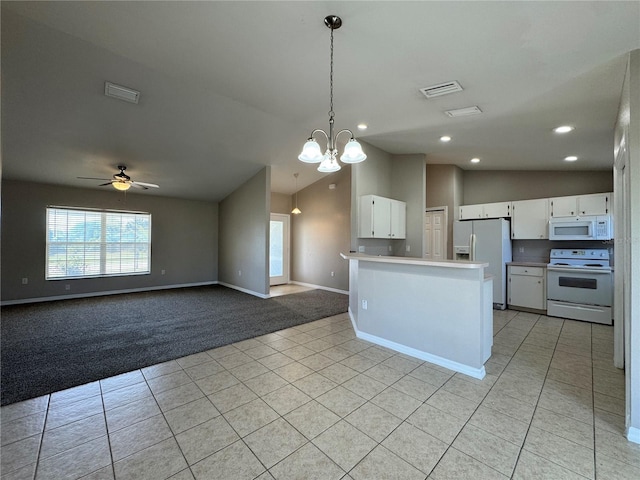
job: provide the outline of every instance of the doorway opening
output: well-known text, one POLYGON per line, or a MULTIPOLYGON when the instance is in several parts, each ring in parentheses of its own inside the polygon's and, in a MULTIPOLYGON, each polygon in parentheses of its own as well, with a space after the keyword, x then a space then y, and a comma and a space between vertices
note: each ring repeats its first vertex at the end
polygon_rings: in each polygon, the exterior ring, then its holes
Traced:
POLYGON ((269 260, 269 266, 270 286, 289 284, 290 246, 290 216, 287 214, 280 214, 272 213, 270 217, 270 237, 269 260))

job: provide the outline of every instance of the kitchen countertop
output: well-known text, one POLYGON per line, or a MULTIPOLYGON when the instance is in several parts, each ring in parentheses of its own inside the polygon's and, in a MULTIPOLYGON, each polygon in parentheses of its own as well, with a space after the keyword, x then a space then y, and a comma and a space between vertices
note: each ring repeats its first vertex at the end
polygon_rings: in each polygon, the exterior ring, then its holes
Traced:
POLYGON ((527 262, 513 261, 511 262, 507 262, 506 265, 509 266, 515 266, 542 267, 546 268, 548 265, 548 263, 534 262, 527 262))
POLYGON ((357 260, 371 262, 398 264, 402 264, 437 267, 448 268, 477 269, 489 267, 487 262, 474 262, 463 260, 444 260, 438 261, 428 260, 418 257, 377 256, 355 253, 351 253, 347 254, 341 253, 342 258, 350 260, 357 260))

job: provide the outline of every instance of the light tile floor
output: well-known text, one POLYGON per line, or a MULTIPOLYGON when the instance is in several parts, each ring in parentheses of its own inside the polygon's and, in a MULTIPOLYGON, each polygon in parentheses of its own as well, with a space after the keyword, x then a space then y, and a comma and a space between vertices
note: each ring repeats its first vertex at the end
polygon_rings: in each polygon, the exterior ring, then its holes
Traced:
POLYGON ((494 311, 494 356, 486 363, 487 377, 480 381, 356 339, 347 315, 339 315, 2 408, 1 479, 32 479, 228 479, 435 479, 640 479, 640 447, 624 439, 624 375, 612 365, 612 327, 509 311, 494 311))

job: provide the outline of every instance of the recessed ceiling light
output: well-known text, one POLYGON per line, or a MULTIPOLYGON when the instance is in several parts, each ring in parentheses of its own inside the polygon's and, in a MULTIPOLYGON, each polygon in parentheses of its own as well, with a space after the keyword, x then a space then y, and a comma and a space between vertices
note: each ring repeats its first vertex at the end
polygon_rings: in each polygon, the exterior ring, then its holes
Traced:
POLYGON ((480 159, 478 158, 473 158, 469 161, 472 163, 479 163, 480 161, 480 159))
POLYGON ((368 127, 368 125, 363 123, 361 123, 357 125, 357 128, 360 130, 366 130, 368 127))
POLYGON ((566 125, 557 127, 553 130, 555 133, 559 133, 561 134, 570 132, 575 129, 574 128, 574 127, 566 125))
POLYGON ((564 158, 564 160, 569 162, 573 162, 578 160, 578 157, 576 156, 568 156, 564 158))
POLYGON ((451 137, 446 135, 441 137, 440 136, 440 141, 444 142, 448 142, 451 141, 451 137))

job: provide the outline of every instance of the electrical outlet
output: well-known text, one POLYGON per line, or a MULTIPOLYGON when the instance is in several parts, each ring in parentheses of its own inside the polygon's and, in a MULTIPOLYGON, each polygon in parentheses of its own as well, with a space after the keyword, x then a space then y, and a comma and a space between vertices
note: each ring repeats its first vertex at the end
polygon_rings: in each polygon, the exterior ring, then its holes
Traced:
POLYGON ((367 310, 368 308, 368 304, 367 300, 364 300, 363 298, 362 303, 362 308, 363 310, 367 310))
POLYGON ((524 249, 525 251, 524 247, 519 247, 519 253, 524 253, 524 249))
POLYGON ((391 252, 392 252, 392 247, 390 244, 388 247, 388 251, 391 252))
POLYGON ((361 253, 365 253, 365 246, 359 246, 358 248, 358 252, 361 253))
POLYGON ((65 284, 65 290, 68 291, 70 290, 70 286, 69 284, 65 284))
POLYGON ((406 247, 406 252, 410 252, 410 245, 407 244, 406 247))
POLYGON ((241 277, 242 275, 242 271, 240 270, 238 270, 238 276, 241 277))
POLYGON ((22 279, 22 285, 27 285, 28 283, 28 279, 29 278, 25 277, 23 278, 22 279))
POLYGON ((330 274, 331 277, 334 277, 335 276, 335 272, 331 271, 330 274))
POLYGON ((162 269, 161 271, 161 275, 165 275, 166 272, 165 269, 162 269))

